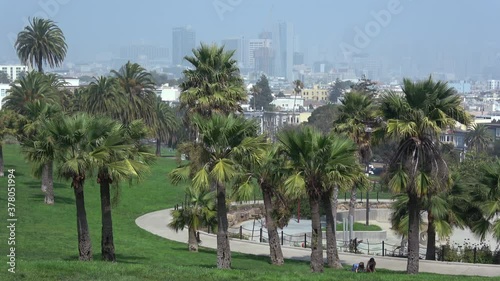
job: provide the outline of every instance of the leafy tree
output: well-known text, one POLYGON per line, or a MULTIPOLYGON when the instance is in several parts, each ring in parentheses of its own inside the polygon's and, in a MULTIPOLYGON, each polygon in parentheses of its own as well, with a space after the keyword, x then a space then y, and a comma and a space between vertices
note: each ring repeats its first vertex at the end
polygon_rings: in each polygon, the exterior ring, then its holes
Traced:
POLYGON ((319 129, 323 133, 329 133, 333 129, 333 125, 334 121, 338 118, 338 105, 331 104, 327 104, 319 107, 314 110, 311 115, 308 119, 308 124, 319 129))
MULTIPOLYGON (((264 75, 262 75, 255 85, 257 91, 258 88, 257 94, 250 100, 250 104, 253 104, 255 109, 260 109, 262 108, 267 111, 268 110, 272 110, 272 106, 270 103, 273 101, 272 92, 269 86, 268 78, 264 75)), ((253 96, 253 92, 252 90, 252 94, 253 96)))
POLYGON ((493 163, 489 163, 481 167, 481 176, 478 180, 482 186, 474 191, 474 201, 479 203, 482 211, 487 222, 493 222, 487 225, 483 224, 481 228, 477 228, 482 238, 488 230, 493 232, 494 237, 500 242, 500 217, 498 216, 500 213, 500 160, 496 159, 493 163))
POLYGON ((9 84, 11 83, 11 79, 9 77, 6 72, 0 71, 0 84, 9 84))
MULTIPOLYGON (((312 229, 311 246, 311 270, 314 272, 323 272, 323 259, 322 232, 320 222, 320 206, 324 197, 331 199, 330 192, 334 184, 347 181, 360 175, 354 172, 359 165, 355 155, 356 149, 354 143, 347 139, 331 136, 325 136, 316 130, 310 127, 305 126, 295 130, 284 130, 278 133, 278 139, 283 147, 283 152, 290 161, 290 167, 294 173, 285 182, 286 190, 287 194, 296 198, 300 198, 302 194, 307 194, 311 210, 312 229)), ((333 220, 333 216, 328 216, 329 220, 333 220)), ((334 234, 331 239, 335 239, 334 234)))
POLYGON ((183 208, 171 211, 172 219, 168 226, 176 231, 183 230, 187 225, 188 229, 188 247, 189 251, 196 252, 198 251, 198 245, 200 241, 197 239, 196 234, 197 230, 204 226, 210 227, 217 226, 215 204, 215 193, 205 190, 198 190, 191 187, 186 189, 187 203, 183 208))
POLYGON ((488 128, 488 127, 483 124, 473 124, 471 129, 466 135, 465 142, 468 148, 474 150, 478 153, 483 152, 489 148, 489 146, 493 141, 493 137, 488 128))
POLYGON ((353 84, 352 82, 348 81, 341 81, 341 80, 337 78, 335 82, 331 85, 329 92, 329 101, 333 103, 337 103, 338 98, 339 98, 344 95, 345 91, 350 88, 353 84))
POLYGON ((351 89, 354 91, 370 95, 370 96, 374 96, 377 90, 375 87, 376 83, 365 77, 367 76, 363 75, 362 74, 362 78, 360 79, 358 83, 351 85, 351 89))
POLYGON ((47 63, 51 67, 60 66, 66 55, 67 50, 67 46, 64 35, 60 28, 51 20, 38 18, 34 17, 30 22, 29 26, 27 26, 18 34, 15 46, 19 58, 23 64, 28 64, 33 67, 37 67, 39 72, 43 73, 43 62, 47 63))
POLYGON ((292 82, 294 89, 294 101, 292 113, 292 124, 296 123, 295 120, 295 116, 296 100, 297 96, 301 94, 301 92, 304 87, 304 85, 302 81, 300 80, 296 80, 292 82))
POLYGON ((443 128, 453 127, 457 121, 468 125, 470 117, 461 106, 461 98, 444 82, 435 82, 430 78, 424 81, 414 82, 404 79, 403 96, 394 93, 390 93, 383 96, 381 102, 381 111, 387 122, 382 131, 388 137, 399 141, 399 145, 389 166, 388 174, 390 187, 397 193, 406 192, 408 197, 408 258, 407 273, 412 274, 418 273, 419 267, 419 213, 422 200, 433 196, 442 190, 446 190, 449 186, 449 171, 436 144, 437 137, 443 128))
POLYGON ((200 135, 200 141, 184 144, 184 149, 189 149, 190 162, 175 169, 170 173, 173 183, 190 178, 194 188, 201 190, 211 189, 216 191, 218 228, 217 235, 217 268, 227 269, 231 267, 231 255, 229 242, 226 200, 227 185, 232 183, 242 173, 240 164, 236 160, 244 156, 250 159, 257 158, 261 155, 259 151, 265 142, 263 136, 256 137, 257 125, 253 121, 231 115, 227 116, 216 114, 207 119, 199 115, 193 116, 192 121, 200 135))
POLYGON ((180 84, 181 92, 180 98, 181 108, 186 110, 188 117, 198 114, 206 118, 210 117, 213 114, 228 114, 242 111, 240 104, 247 99, 239 69, 237 66, 237 61, 233 59, 234 51, 225 51, 223 47, 219 47, 216 45, 209 45, 201 44, 201 46, 193 51, 193 56, 184 58, 194 67, 184 71, 184 81, 180 84))

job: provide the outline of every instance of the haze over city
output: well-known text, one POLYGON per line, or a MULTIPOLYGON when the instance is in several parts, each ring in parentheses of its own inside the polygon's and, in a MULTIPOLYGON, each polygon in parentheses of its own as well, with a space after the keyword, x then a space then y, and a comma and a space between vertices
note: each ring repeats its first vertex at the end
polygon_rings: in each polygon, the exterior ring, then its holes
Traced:
POLYGON ((0 43, 0 63, 18 63, 13 44, 15 36, 27 23, 27 17, 47 16, 56 22, 64 32, 69 47, 65 63, 84 63, 109 61, 120 56, 120 48, 132 45, 149 45, 167 48, 169 59, 172 55, 172 28, 189 26, 196 33, 196 46, 201 42, 220 44, 226 38, 243 37, 247 39, 257 38, 262 31, 275 32, 277 24, 285 22, 293 27, 293 38, 294 51, 303 54, 303 64, 310 65, 317 61, 327 61, 333 64, 352 63, 352 57, 345 51, 355 47, 355 56, 369 58, 371 66, 377 68, 377 79, 403 75, 421 77, 434 73, 447 73, 446 79, 498 79, 500 75, 500 38, 493 35, 493 24, 500 6, 499 1, 415 1, 405 0, 345 1, 251 1, 207 0, 127 2, 108 1, 41 0, 37 1, 3 1, 5 12, 0 19, 4 38, 0 43), (364 31, 365 39, 361 38, 359 33, 364 31))

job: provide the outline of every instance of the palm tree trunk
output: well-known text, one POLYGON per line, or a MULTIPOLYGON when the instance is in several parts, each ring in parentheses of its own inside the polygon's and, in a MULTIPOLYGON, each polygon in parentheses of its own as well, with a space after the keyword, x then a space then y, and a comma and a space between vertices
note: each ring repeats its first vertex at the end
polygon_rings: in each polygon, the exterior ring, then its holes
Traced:
POLYGON ((310 195, 309 197, 311 212, 312 227, 311 238, 311 262, 310 266, 312 272, 323 272, 324 265, 323 256, 322 237, 322 233, 320 219, 320 200, 319 195, 313 196, 310 195))
POLYGON ((156 140, 156 155, 157 157, 161 157, 161 140, 162 139, 158 138, 156 140))
POLYGON ((217 218, 218 222, 217 243, 217 267, 220 269, 231 269, 231 254, 228 233, 228 224, 226 202, 226 193, 225 186, 219 183, 217 185, 217 218))
POLYGON ((4 175, 4 166, 3 151, 3 147, 1 141, 0 143, 0 177, 3 177, 4 175))
POLYGON ((418 199, 416 194, 408 194, 409 198, 408 205, 409 227, 408 232, 408 249, 407 272, 409 274, 417 274, 419 271, 419 216, 418 199))
POLYGON ((324 207, 326 214, 326 220, 327 224, 326 229, 327 251, 327 263, 328 267, 338 269, 342 268, 342 264, 341 264, 338 256, 336 236, 335 230, 335 226, 336 220, 333 214, 333 210, 336 209, 336 205, 332 205, 332 194, 333 193, 329 192, 323 195, 323 201, 324 207))
POLYGON ((265 184, 261 184, 261 188, 263 192, 263 196, 264 202, 266 223, 268 234, 270 250, 270 256, 272 265, 282 265, 284 262, 283 254, 281 248, 280 241, 277 229, 276 224, 271 214, 272 212, 272 197, 270 187, 265 186, 265 184))
POLYGON ((426 260, 435 260, 436 258, 436 231, 434 222, 434 218, 430 210, 428 210, 428 220, 427 239, 426 260))
POLYGON ((98 179, 100 186, 101 208, 102 223, 101 244, 101 249, 102 259, 105 261, 110 261, 115 262, 116 260, 115 252, 113 231, 111 206, 110 197, 110 185, 112 182, 108 175, 100 172, 98 179))
POLYGON ((190 226, 188 228, 188 250, 191 252, 198 252, 198 241, 196 237, 196 231, 194 227, 190 226))
POLYGON ((76 175, 78 176, 74 176, 72 185, 74 189, 77 217, 78 244, 79 252, 79 260, 84 261, 88 261, 92 260, 92 249, 89 230, 86 214, 85 206, 84 195, 83 177, 76 175))
POLYGON ((355 214, 357 199, 357 187, 358 186, 354 185, 351 190, 351 194, 350 198, 349 207, 348 220, 350 220, 351 216, 353 219, 353 224, 355 220, 355 214))
POLYGON ((48 161, 43 165, 42 170, 42 182, 41 189, 45 194, 44 203, 46 204, 53 205, 55 202, 54 198, 53 179, 53 161, 48 161))

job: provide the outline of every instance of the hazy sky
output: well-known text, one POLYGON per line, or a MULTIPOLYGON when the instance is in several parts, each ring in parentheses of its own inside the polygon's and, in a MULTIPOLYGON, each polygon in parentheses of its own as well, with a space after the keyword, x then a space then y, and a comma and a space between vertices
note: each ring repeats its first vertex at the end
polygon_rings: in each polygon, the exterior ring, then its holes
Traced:
POLYGON ((66 61, 76 62, 93 60, 111 52, 117 52, 120 46, 141 43, 167 46, 171 50, 172 27, 190 25, 196 30, 197 41, 217 42, 226 37, 244 36, 248 38, 256 38, 258 33, 264 29, 271 30, 278 21, 287 21, 292 23, 299 38, 301 49, 316 60, 321 54, 330 59, 341 53, 342 43, 355 46, 356 28, 365 29, 374 21, 374 13, 384 10, 392 15, 385 25, 377 22, 379 29, 373 29, 367 44, 357 45, 362 53, 392 58, 396 56, 412 56, 414 60, 432 61, 439 57, 467 58, 470 62, 485 52, 495 53, 500 50, 500 37, 498 33, 498 13, 500 9, 500 0, 467 1, 463 0, 374 0, 370 1, 336 0, 313 0, 309 1, 281 0, 182 0, 171 1, 63 0, 25 0, 21 1, 1 0, 0 28, 0 60, 15 58, 11 40, 26 24, 26 19, 35 15, 41 16, 45 14, 57 22, 67 38, 68 54, 66 61), (396 5, 398 13, 392 13, 388 5, 396 5))

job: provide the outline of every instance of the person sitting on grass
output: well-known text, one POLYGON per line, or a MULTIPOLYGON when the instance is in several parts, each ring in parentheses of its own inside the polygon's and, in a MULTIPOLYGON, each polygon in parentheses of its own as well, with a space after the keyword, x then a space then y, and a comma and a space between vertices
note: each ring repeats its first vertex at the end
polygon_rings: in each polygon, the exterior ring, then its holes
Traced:
POLYGON ((375 271, 376 262, 375 261, 373 257, 371 258, 370 259, 367 264, 367 268, 366 271, 372 273, 376 272, 375 271))
POLYGON ((364 272, 364 264, 363 262, 359 262, 361 263, 353 264, 352 270, 350 270, 357 273, 360 272, 364 272))

